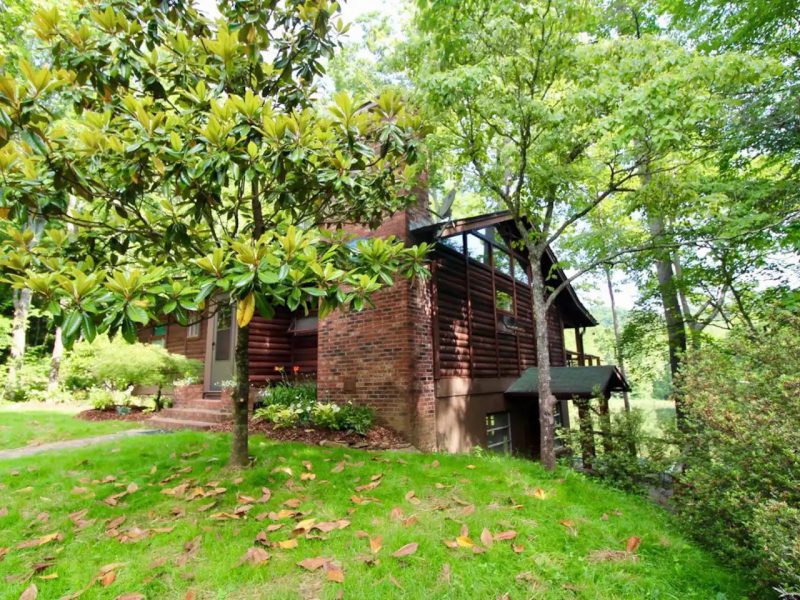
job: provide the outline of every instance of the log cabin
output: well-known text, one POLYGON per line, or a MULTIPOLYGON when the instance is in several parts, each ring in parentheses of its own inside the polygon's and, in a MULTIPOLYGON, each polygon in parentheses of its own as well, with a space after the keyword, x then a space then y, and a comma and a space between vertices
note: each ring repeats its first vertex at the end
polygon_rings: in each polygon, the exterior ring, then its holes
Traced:
MULTIPOLYGON (((371 405, 379 422, 394 428, 420 449, 462 452, 478 445, 493 451, 536 457, 539 441, 535 334, 531 307, 530 262, 514 241, 520 237, 509 214, 503 211, 465 219, 435 222, 426 207, 414 206, 393 216, 374 231, 358 226, 347 227, 356 237, 395 236, 410 244, 423 242, 434 243, 429 264, 431 275, 425 282, 401 280, 373 296, 373 306, 360 312, 338 311, 319 321, 315 315, 293 314, 284 308, 268 321, 256 315, 250 325, 249 366, 254 401, 259 389, 289 375, 315 379, 320 400, 371 405)), ((232 378, 236 328, 232 305, 224 305, 208 318, 199 317, 186 328, 172 322, 148 327, 139 334, 142 341, 162 344, 169 350, 203 361, 203 380, 174 389, 174 406, 153 419, 165 427, 204 427, 227 418, 229 401, 223 382, 232 378)), ((600 365, 599 358, 583 353, 583 330, 598 324, 569 285, 558 295, 548 314, 549 344, 554 393, 558 400, 557 419, 561 425, 569 426, 569 400, 627 389, 627 383, 617 367, 600 365), (566 332, 574 336, 575 350, 566 349, 566 332)), ((536 267, 550 274, 549 285, 558 285, 566 277, 550 251, 536 267)))

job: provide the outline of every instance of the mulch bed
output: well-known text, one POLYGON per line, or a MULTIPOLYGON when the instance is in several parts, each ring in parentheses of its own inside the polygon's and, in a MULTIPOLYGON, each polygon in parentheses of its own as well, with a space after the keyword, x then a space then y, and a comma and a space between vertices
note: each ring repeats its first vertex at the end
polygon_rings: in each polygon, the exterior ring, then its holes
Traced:
POLYGON ((144 408, 136 406, 129 406, 130 412, 127 414, 119 414, 115 408, 105 409, 91 409, 80 412, 76 416, 77 418, 88 421, 105 421, 109 420, 130 421, 135 422, 148 420, 154 414, 150 412, 144 412, 144 408))
MULTIPOLYGON (((352 432, 334 431, 323 429, 294 427, 296 428, 282 428, 276 429, 271 423, 264 421, 251 421, 249 431, 253 433, 261 434, 271 439, 287 442, 299 442, 314 445, 331 445, 352 447, 360 449, 373 450, 401 449, 408 450, 413 448, 400 434, 391 428, 375 424, 368 433, 364 436, 352 432)), ((233 425, 229 422, 214 425, 211 431, 220 432, 231 432, 233 425)))

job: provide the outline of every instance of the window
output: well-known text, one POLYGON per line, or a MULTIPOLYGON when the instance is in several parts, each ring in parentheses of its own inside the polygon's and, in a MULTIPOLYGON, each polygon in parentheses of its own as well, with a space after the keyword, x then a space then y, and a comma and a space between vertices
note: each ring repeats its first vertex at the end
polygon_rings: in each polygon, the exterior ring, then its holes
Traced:
POLYGON ((530 285, 529 279, 528 277, 527 266, 522 263, 518 260, 515 260, 514 265, 514 278, 518 281, 523 283, 526 285, 530 285))
POLYGON ((315 314, 314 316, 300 317, 295 318, 291 325, 290 324, 289 332, 296 334, 306 334, 315 333, 318 328, 318 318, 315 314))
POLYGON ((500 412, 498 413, 491 413, 486 415, 487 445, 487 449, 490 451, 503 454, 510 454, 512 450, 510 423, 510 412, 500 412))
POLYGON ((512 295, 504 291, 497 289, 495 293, 495 304, 496 310, 504 312, 513 314, 514 310, 513 298, 512 295))
POLYGON ((154 345, 165 347, 167 330, 167 325, 163 324, 153 326, 153 335, 152 339, 150 343, 154 345))
POLYGON ((511 259, 510 255, 501 249, 495 248, 494 251, 494 266, 497 271, 506 275, 511 276, 511 259))
POLYGON ((464 252, 464 246, 463 235, 459 234, 458 235, 452 236, 445 238, 440 239, 439 243, 452 249, 456 251, 461 254, 465 253, 464 252))
POLYGON ((195 312, 189 312, 189 324, 187 328, 187 338, 195 338, 200 337, 201 330, 201 326, 200 315, 195 312))
POLYGON ((472 234, 467 234, 467 252, 470 258, 486 265, 490 264, 490 246, 482 239, 472 234))

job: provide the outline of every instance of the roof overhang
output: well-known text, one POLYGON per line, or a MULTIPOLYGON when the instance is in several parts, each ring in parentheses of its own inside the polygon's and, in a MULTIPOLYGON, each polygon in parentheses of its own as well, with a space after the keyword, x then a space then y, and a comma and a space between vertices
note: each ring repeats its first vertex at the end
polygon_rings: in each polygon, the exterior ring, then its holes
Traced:
MULTIPOLYGON (((618 367, 611 365, 602 366, 550 367, 551 381, 551 390, 554 396, 559 399, 584 398, 592 398, 598 395, 607 395, 615 391, 630 391, 630 386, 618 367)), ((508 387, 505 392, 506 397, 538 397, 538 387, 539 379, 538 368, 533 367, 524 371, 521 376, 508 387)))

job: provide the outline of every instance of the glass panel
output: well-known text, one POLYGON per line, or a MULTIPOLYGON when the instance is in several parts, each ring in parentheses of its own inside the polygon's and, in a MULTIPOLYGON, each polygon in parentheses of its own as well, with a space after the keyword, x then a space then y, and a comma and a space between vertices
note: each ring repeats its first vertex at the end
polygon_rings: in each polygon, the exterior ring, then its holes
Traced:
POLYGON ((487 265, 490 263, 489 256, 489 245, 483 240, 472 234, 467 234, 467 252, 470 258, 487 265))
POLYGON ((464 253, 464 248, 463 235, 459 233, 458 235, 440 239, 438 242, 462 254, 464 253))
POLYGON ((512 449, 510 429, 510 415, 507 411, 503 413, 486 414, 487 442, 487 448, 491 451, 506 454, 510 453, 512 449))
POLYGON ((219 307, 216 317, 217 321, 216 329, 215 350, 215 360, 220 361, 226 361, 230 359, 231 353, 231 335, 232 313, 232 305, 226 304, 219 307))
POLYGON ((514 266, 514 276, 516 280, 521 282, 526 285, 530 285, 527 270, 527 266, 522 263, 517 259, 515 259, 514 266))
POLYGON ((292 332, 303 332, 316 331, 318 328, 318 316, 310 316, 308 317, 302 317, 296 318, 292 327, 292 332))
POLYGON ((494 249, 494 261, 495 269, 500 272, 509 276, 511 276, 511 258, 509 254, 504 251, 499 249, 494 249))
POLYGON ((166 335, 167 331, 167 326, 162 324, 163 325, 156 325, 153 330, 153 336, 156 337, 162 337, 166 335))
POLYGON ((190 323, 187 328, 187 338, 195 338, 200 336, 201 330, 201 324, 199 315, 195 312, 190 312, 188 318, 190 323))
POLYGON ((501 290, 496 290, 495 301, 496 309, 504 312, 513 313, 514 309, 513 303, 513 299, 512 295, 505 292, 501 290))

